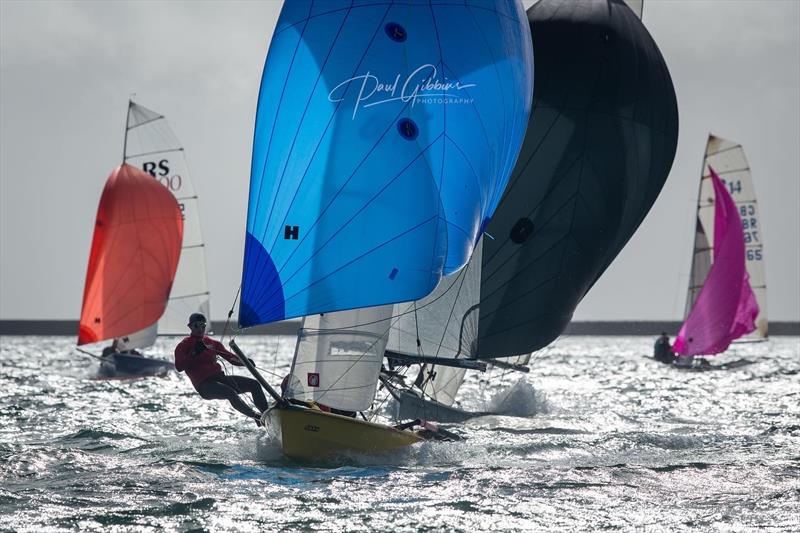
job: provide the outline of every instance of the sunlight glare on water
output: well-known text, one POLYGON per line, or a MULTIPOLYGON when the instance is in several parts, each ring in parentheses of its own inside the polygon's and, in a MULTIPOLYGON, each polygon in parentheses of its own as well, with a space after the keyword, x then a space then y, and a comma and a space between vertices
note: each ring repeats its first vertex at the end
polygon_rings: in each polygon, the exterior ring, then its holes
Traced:
MULTIPOLYGON (((353 456, 309 465, 283 458, 278 441, 222 402, 201 401, 184 374, 130 381, 92 380, 97 363, 75 351, 71 337, 0 337, 3 387, 0 393, 1 527, 16 531, 150 529, 234 531, 255 529, 390 530, 592 530, 600 528, 684 530, 704 529, 797 531, 800 525, 800 338, 779 336, 766 343, 735 345, 714 364, 748 358, 753 364, 729 370, 694 372, 666 367, 648 358, 654 339, 645 337, 565 337, 532 358, 530 375, 493 370, 489 375, 470 374, 460 393, 461 408, 497 412, 448 428, 468 438, 456 443, 424 443, 390 455, 378 457, 353 456)), ((275 386, 288 371, 295 341, 290 337, 239 337, 238 342, 275 386)), ((176 340, 161 338, 154 353, 169 358, 176 340)))

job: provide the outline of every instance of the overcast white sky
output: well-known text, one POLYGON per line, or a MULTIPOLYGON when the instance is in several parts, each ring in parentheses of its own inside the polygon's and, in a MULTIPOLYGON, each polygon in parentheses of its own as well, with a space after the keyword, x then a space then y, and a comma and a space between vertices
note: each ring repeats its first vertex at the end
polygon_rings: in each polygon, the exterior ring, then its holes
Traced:
MULTIPOLYGON (((240 279, 254 113, 264 59, 281 4, 277 2, 89 2, 0 0, 0 319, 78 319, 96 208, 106 177, 121 161, 127 99, 134 92, 136 102, 165 114, 183 144, 201 204, 214 319, 223 319, 234 298, 240 279)), ((665 56, 677 91, 681 132, 673 170, 656 204, 632 240, 577 309, 577 320, 682 319, 693 235, 695 194, 708 131, 743 144, 752 169, 762 217, 770 319, 800 321, 800 3, 796 0, 645 0, 644 21, 665 56)))

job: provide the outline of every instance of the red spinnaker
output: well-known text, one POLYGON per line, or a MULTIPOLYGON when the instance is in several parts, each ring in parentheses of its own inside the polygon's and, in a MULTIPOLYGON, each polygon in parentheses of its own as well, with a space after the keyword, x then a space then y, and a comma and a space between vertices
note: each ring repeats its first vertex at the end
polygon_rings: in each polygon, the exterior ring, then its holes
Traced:
POLYGON ((98 208, 85 285, 79 331, 78 345, 124 336, 149 326, 157 321, 164 312, 175 275, 181 251, 183 232, 183 222, 180 207, 174 196, 160 183, 139 169, 123 164, 112 172, 106 183, 98 208))

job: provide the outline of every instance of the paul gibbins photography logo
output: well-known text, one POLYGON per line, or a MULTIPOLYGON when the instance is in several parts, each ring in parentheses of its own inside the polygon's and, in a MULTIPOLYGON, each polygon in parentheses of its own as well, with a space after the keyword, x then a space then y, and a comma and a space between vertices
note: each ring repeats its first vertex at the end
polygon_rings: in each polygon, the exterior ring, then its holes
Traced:
POLYGON ((474 100, 463 90, 477 85, 458 81, 441 80, 437 76, 438 72, 436 67, 431 64, 425 64, 415 70, 403 80, 401 73, 397 75, 392 82, 381 81, 378 77, 368 72, 363 75, 353 77, 342 82, 332 89, 328 96, 329 101, 336 103, 344 100, 352 83, 358 88, 353 109, 352 118, 354 119, 360 109, 388 103, 393 101, 410 102, 411 107, 420 104, 471 104, 474 100))

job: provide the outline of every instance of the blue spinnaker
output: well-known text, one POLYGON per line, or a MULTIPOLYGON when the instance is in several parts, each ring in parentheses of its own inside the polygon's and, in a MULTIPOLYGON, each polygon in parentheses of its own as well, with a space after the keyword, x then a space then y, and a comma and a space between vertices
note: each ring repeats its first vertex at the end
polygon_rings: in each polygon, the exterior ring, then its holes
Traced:
POLYGON ((356 2, 287 1, 281 13, 264 68, 256 116, 239 322, 243 327, 305 315, 419 299, 433 290, 441 276, 457 270, 467 263, 473 247, 498 203, 519 152, 529 115, 533 80, 533 63, 529 29, 522 6, 516 1, 466 1, 356 2))

